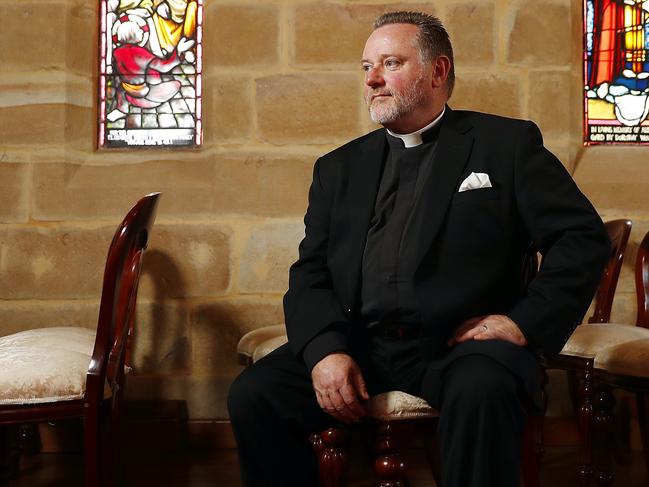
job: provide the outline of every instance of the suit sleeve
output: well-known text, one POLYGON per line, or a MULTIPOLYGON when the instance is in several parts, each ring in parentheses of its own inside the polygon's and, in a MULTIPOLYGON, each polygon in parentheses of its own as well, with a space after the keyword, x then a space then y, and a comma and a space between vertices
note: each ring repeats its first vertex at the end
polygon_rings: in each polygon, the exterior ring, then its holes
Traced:
POLYGON ((610 241, 600 218, 588 200, 579 190, 571 177, 560 162, 543 146, 540 132, 533 123, 527 121, 518 140, 515 158, 515 196, 520 217, 536 248, 542 255, 541 269, 528 287, 526 295, 513 307, 508 315, 519 326, 533 348, 545 353, 558 353, 582 319, 591 301, 610 253, 610 241))
POLYGON ((294 354, 305 359, 307 365, 310 369, 322 358, 332 352, 347 350, 346 332, 350 324, 334 291, 327 263, 327 255, 330 225, 331 197, 324 185, 322 171, 323 162, 320 158, 314 166, 313 179, 309 192, 309 205, 304 219, 305 227, 305 236, 299 247, 299 258, 289 269, 289 288, 284 297, 284 309, 289 345, 294 354))

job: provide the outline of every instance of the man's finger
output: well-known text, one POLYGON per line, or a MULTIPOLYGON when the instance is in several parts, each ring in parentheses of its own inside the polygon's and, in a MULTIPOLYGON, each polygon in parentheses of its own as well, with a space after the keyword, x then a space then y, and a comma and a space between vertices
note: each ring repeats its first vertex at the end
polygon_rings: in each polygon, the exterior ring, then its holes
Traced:
POLYGON ((366 384, 360 370, 354 372, 352 376, 352 381, 358 394, 359 394, 361 399, 366 401, 370 399, 369 393, 368 393, 366 384))
POLYGON ((365 411, 362 405, 360 404, 358 395, 356 391, 353 386, 349 385, 345 385, 340 391, 343 400, 348 408, 358 417, 364 416, 365 411))
POLYGON ((467 331, 460 336, 455 339, 455 342, 459 343, 474 339, 478 336, 484 334, 486 339, 486 335, 490 330, 483 325, 478 326, 473 328, 467 331))
POLYGON ((336 391, 329 396, 332 403, 334 407, 338 414, 343 418, 346 423, 354 422, 358 421, 359 417, 355 412, 348 407, 340 393, 336 391))

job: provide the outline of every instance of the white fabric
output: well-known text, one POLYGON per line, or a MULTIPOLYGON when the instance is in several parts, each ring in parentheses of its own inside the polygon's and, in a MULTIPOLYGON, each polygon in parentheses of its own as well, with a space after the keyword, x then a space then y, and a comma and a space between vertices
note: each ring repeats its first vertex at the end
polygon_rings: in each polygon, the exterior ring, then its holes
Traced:
POLYGON ((484 173, 478 173, 472 172, 461 184, 458 192, 464 192, 466 191, 484 188, 491 188, 492 186, 490 179, 488 174, 484 173))
POLYGON ((423 399, 419 397, 411 395, 401 391, 391 391, 371 397, 366 404, 366 409, 369 417, 385 421, 396 420, 406 420, 420 418, 434 418, 438 416, 438 411, 434 409, 423 399))
POLYGON ((649 338, 649 329, 631 325, 604 323, 598 323, 594 324, 584 324, 577 327, 561 352, 563 354, 573 355, 583 357, 595 357, 597 353, 605 349, 622 343, 645 338, 649 338))
POLYGON ((83 397, 86 385, 86 377, 95 341, 95 330, 77 327, 53 327, 29 330, 6 336, 0 337, 0 405, 13 404, 30 404, 79 399, 83 397))
POLYGON ((251 331, 245 334, 239 341, 237 347, 237 353, 240 355, 244 355, 248 357, 252 357, 257 347, 262 343, 272 338, 286 334, 286 329, 284 324, 279 325, 265 326, 251 331))
POLYGON ((414 132, 407 134, 401 134, 395 133, 388 129, 387 128, 387 132, 392 136, 399 138, 403 141, 405 147, 408 148, 414 147, 423 144, 422 134, 428 130, 432 128, 440 122, 445 112, 446 108, 445 106, 440 115, 434 119, 431 123, 420 129, 414 132))
POLYGON ((252 357, 253 363, 260 359, 267 355, 288 341, 286 334, 282 334, 280 335, 266 340, 258 345, 255 349, 253 353, 252 357))
POLYGON ((596 355, 594 364, 595 368, 611 373, 619 375, 641 378, 649 378, 649 339, 642 339, 628 342, 607 348, 596 355))

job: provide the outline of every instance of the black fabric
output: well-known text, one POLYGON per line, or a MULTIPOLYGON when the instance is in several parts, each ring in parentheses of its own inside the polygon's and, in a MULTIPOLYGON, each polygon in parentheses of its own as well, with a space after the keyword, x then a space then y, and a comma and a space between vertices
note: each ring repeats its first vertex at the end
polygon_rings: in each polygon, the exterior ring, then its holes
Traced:
MULTIPOLYGON (((395 340, 357 337, 350 345, 366 380, 371 395, 391 390, 400 390, 426 398, 440 411, 439 429, 444 487, 513 487, 517 485, 520 460, 519 454, 524 412, 525 393, 521 381, 506 367, 481 353, 470 353, 448 361, 440 373, 429 374, 432 364, 424 363, 416 352, 418 345, 417 340, 395 340)), ((244 485, 248 487, 301 487, 319 485, 315 455, 307 440, 310 433, 321 431, 336 424, 335 420, 321 411, 317 403, 308 372, 299 359, 284 345, 245 370, 234 382, 229 392, 228 405, 232 425, 237 441, 244 485)))
POLYGON ((403 238, 405 229, 412 213, 412 209, 420 196, 424 181, 428 174, 434 154, 439 129, 437 125, 427 132, 427 137, 421 145, 409 148, 405 148, 401 139, 387 135, 389 149, 374 207, 374 214, 371 220, 363 256, 361 283, 361 316, 370 328, 385 322, 393 322, 403 324, 421 324, 418 299, 413 286, 413 276, 416 269, 415 250, 411 242, 403 238))

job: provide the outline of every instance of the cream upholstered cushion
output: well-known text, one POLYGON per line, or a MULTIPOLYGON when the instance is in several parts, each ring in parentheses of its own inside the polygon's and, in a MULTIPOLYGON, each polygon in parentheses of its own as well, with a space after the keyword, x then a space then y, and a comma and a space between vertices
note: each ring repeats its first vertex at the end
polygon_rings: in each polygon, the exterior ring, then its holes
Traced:
POLYGON ((612 346, 627 342, 645 338, 649 338, 649 329, 644 328, 631 325, 604 323, 586 324, 578 326, 560 353, 565 354, 586 357, 594 357, 601 351, 612 346))
POLYGON ((252 358, 253 362, 255 362, 273 351, 277 348, 284 344, 288 341, 287 335, 283 334, 266 340, 258 345, 254 350, 252 358))
POLYGON ((257 347, 262 343, 272 338, 286 334, 285 324, 281 324, 279 325, 275 325, 267 326, 253 330, 245 334, 239 341, 237 347, 237 354, 252 358, 257 347))
POLYGON ((0 337, 0 405, 40 403, 79 399, 83 397, 86 385, 86 377, 94 345, 96 331, 78 327, 54 327, 29 330, 6 336, 0 337))
POLYGON ((391 391, 373 396, 366 404, 367 413, 369 417, 385 421, 398 420, 404 420, 422 418, 433 418, 438 416, 438 411, 434 409, 423 399, 419 397, 411 395, 401 391, 391 391))
POLYGON ((594 365, 596 369, 600 369, 614 374, 645 378, 649 378, 649 339, 641 339, 616 345, 605 349, 596 355, 594 365))

